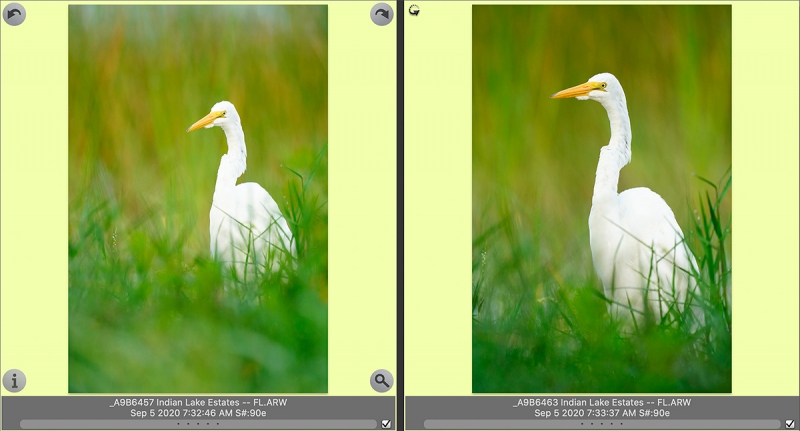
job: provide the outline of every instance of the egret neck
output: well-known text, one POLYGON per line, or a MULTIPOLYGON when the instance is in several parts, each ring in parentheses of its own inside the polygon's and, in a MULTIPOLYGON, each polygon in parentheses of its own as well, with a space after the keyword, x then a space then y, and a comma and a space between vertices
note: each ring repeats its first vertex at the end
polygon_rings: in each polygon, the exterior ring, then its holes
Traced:
POLYGON ((605 99, 599 100, 607 112, 609 118, 611 130, 611 137, 608 145, 601 148, 600 156, 596 172, 596 177, 593 194, 593 205, 601 205, 607 202, 615 202, 618 195, 618 184, 620 170, 630 162, 631 156, 630 144, 631 140, 631 130, 624 92, 621 98, 615 99, 605 99))
POLYGON ((226 123, 221 125, 227 139, 228 153, 222 156, 217 176, 214 199, 224 198, 226 192, 230 192, 235 187, 237 179, 246 171, 246 149, 242 127, 237 123, 226 123))

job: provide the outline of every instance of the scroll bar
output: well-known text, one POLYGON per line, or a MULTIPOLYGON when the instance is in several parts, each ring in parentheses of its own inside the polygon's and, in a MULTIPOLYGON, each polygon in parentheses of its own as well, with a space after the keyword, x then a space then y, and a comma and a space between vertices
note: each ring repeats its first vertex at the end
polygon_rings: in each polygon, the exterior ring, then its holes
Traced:
POLYGON ((516 419, 482 419, 478 420, 462 419, 431 419, 423 421, 425 429, 438 430, 532 430, 540 429, 553 430, 607 429, 636 430, 769 430, 782 429, 782 422, 776 419, 742 420, 723 419, 719 420, 680 420, 674 419, 652 420, 626 420, 602 419, 570 420, 538 420, 516 419))
POLYGON ((243 430, 249 429, 272 430, 370 430, 378 428, 378 423, 375 419, 331 420, 319 420, 301 419, 297 420, 285 419, 253 420, 242 419, 236 420, 223 420, 206 418, 190 420, 185 418, 176 420, 137 420, 131 419, 115 420, 93 419, 80 420, 70 419, 25 419, 20 421, 21 429, 44 430, 74 430, 78 429, 93 430, 130 430, 171 429, 194 430, 200 429, 207 430, 213 429, 222 430, 228 429, 243 430))

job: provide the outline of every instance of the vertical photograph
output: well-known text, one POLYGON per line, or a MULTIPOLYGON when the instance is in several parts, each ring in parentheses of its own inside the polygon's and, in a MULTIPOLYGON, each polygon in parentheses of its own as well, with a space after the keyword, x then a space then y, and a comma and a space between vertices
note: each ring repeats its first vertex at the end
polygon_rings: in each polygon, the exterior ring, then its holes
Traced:
POLYGON ((69 5, 68 201, 69 392, 74 393, 324 393, 328 392, 328 13, 326 5, 164 6, 69 5))
POLYGON ((472 132, 472 316, 472 388, 474 393, 727 393, 731 391, 732 290, 731 7, 727 5, 539 5, 533 6, 475 5, 472 18, 472 132))

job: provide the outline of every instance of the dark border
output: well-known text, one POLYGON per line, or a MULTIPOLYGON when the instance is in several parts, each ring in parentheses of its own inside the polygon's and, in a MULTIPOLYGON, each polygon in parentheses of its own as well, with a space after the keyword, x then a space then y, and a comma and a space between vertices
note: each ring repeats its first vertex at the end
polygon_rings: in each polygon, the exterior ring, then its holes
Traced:
POLYGON ((397 284, 396 288, 397 298, 397 343, 396 396, 397 407, 396 430, 403 430, 405 417, 404 378, 404 20, 405 8, 404 1, 400 0, 396 4, 397 31, 396 54, 397 110, 396 114, 397 184, 397 234, 396 238, 397 244, 397 284))

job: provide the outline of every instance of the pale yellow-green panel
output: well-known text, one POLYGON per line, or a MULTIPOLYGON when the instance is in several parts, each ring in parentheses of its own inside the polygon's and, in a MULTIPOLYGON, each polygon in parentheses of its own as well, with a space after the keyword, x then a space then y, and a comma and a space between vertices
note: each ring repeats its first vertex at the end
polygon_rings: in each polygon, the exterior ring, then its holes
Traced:
POLYGON ((17 27, 0 24, 0 35, 2 58, 0 105, 2 127, 0 131, 0 233, 2 268, 0 272, 0 325, 2 329, 0 340, 1 369, 20 368, 28 376, 24 395, 67 394, 67 311, 67 5, 63 3, 47 3, 25 2, 27 20, 17 27))
MULTIPOLYGON (((375 394, 368 381, 372 372, 382 367, 396 374, 396 161, 396 20, 384 27, 377 26, 368 18, 373 3, 354 2, 350 3, 332 3, 329 7, 329 62, 330 170, 329 237, 331 246, 329 256, 330 297, 329 386, 331 395, 362 395, 375 394)), ((394 387, 387 393, 394 395, 394 387)), ((395 2, 387 2, 396 8, 395 2)))
POLYGON ((471 393, 471 204, 471 79, 472 62, 471 25, 472 4, 459 2, 418 2, 421 15, 405 19, 405 319, 405 380, 407 395, 453 395, 471 393))
POLYGON ((798 260, 798 101, 798 2, 749 2, 733 4, 733 169, 737 182, 733 200, 733 220, 737 233, 733 238, 733 255, 736 265, 733 282, 733 393, 737 395, 798 395, 798 284, 797 264, 798 260))
MULTIPOLYGON (((471 323, 470 302, 471 264, 471 3, 417 2, 422 12, 418 19, 406 19, 405 168, 406 390, 409 395, 461 395, 471 392, 471 323)), ((733 281, 734 288, 733 395, 798 395, 798 386, 798 243, 798 133, 796 122, 798 115, 798 4, 791 2, 734 2, 733 7, 733 169, 738 181, 733 202, 737 234, 733 240, 737 267, 733 281)))
MULTIPOLYGON (((395 309, 396 251, 396 132, 396 28, 394 23, 384 27, 375 26, 368 18, 371 5, 355 2, 329 4, 329 257, 329 395, 374 395, 367 378, 377 367, 396 371, 396 316, 395 309)), ((28 378, 25 395, 67 394, 67 189, 67 2, 26 2, 27 20, 20 27, 0 26, 2 56, 2 113, 1 148, 2 212, 0 216, 2 256, 0 318, 4 336, 0 337, 0 368, 23 368, 28 378)), ((325 4, 319 2, 291 4, 325 4)))

